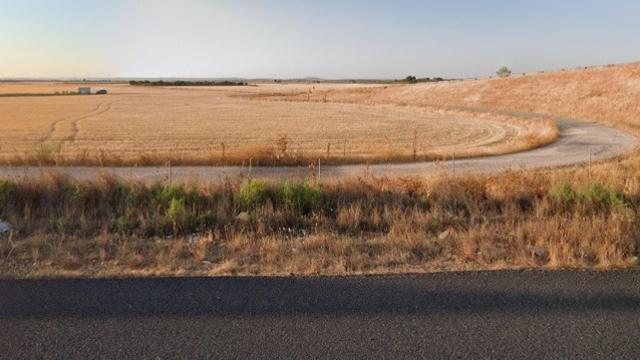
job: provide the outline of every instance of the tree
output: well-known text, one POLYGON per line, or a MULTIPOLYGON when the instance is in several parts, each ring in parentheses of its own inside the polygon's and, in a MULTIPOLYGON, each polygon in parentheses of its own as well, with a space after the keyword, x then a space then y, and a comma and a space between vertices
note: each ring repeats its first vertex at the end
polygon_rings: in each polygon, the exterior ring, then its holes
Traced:
POLYGON ((417 82, 417 78, 415 76, 411 75, 407 76, 404 80, 406 82, 411 83, 415 83, 417 82))
POLYGON ((496 72, 496 74, 500 77, 504 78, 505 77, 509 77, 512 73, 512 72, 508 67, 504 66, 501 66, 496 72))

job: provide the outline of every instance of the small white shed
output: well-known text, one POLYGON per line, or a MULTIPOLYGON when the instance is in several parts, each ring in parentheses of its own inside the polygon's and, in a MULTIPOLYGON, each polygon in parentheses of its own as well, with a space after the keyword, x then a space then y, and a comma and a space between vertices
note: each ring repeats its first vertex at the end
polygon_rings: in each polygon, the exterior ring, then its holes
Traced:
POLYGON ((78 89, 78 93, 84 95, 90 95, 91 93, 91 88, 89 87, 79 87, 78 89))

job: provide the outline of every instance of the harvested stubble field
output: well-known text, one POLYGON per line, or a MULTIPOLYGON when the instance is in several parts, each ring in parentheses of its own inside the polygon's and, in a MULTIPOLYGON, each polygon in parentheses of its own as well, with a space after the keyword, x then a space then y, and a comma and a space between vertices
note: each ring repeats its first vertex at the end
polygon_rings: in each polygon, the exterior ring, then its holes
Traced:
MULTIPOLYGON (((129 183, 106 177, 90 183, 77 183, 54 176, 18 182, 6 181, 0 184, 0 217, 16 225, 16 231, 0 238, 1 271, 5 276, 212 275, 245 274, 341 274, 520 268, 620 268, 637 266, 640 243, 640 152, 636 151, 613 160, 579 168, 515 172, 485 176, 467 175, 452 177, 444 173, 418 179, 380 179, 365 177, 328 183, 267 183, 236 178, 222 183, 202 183, 181 185, 129 183)), ((449 104, 558 115, 604 122, 640 135, 640 64, 634 64, 509 78, 372 89, 329 90, 308 100, 368 103, 407 102, 413 105, 449 104)))
MULTIPOLYGON (((513 152, 547 144, 558 136, 558 129, 551 120, 534 121, 489 113, 480 114, 421 106, 398 106, 392 103, 371 105, 308 101, 304 99, 291 101, 272 101, 280 95, 306 93, 310 99, 317 92, 368 88, 372 86, 352 85, 311 85, 307 84, 185 88, 175 87, 133 87, 123 84, 100 84, 93 87, 109 89, 108 96, 0 97, 0 162, 6 164, 57 165, 163 165, 169 162, 175 165, 238 165, 251 163, 255 165, 306 165, 320 158, 326 164, 428 160, 454 156, 467 157, 513 152)), ((7 83, 0 85, 0 94, 31 93, 48 93, 77 90, 78 84, 44 83, 7 83)))

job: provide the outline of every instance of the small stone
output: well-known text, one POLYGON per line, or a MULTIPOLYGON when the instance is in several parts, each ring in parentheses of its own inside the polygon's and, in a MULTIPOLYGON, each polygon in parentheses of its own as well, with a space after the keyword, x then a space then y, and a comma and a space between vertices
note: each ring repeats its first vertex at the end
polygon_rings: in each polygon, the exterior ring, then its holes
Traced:
POLYGON ((196 234, 191 234, 190 239, 189 237, 188 243, 190 246, 194 246, 198 241, 198 238, 196 234))
POLYGON ((12 231, 12 229, 10 225, 9 224, 5 222, 0 220, 0 234, 2 234, 7 233, 12 231))
POLYGON ((250 218, 249 214, 246 212, 240 212, 236 217, 236 219, 242 222, 249 222, 250 218))
POLYGON ((452 236, 452 232, 451 229, 448 229, 439 234, 438 237, 439 240, 445 240, 451 237, 452 236))
POLYGON ((526 248, 527 251, 533 255, 537 257, 541 257, 544 255, 544 251, 538 247, 533 245, 527 245, 526 248))

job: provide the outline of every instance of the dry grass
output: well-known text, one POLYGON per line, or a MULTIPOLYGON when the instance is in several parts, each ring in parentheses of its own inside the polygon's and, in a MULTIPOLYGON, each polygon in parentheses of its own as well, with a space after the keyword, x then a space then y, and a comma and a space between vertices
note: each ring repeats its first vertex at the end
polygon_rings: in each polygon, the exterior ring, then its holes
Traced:
MULTIPOLYGON (((529 112, 570 117, 577 119, 593 120, 622 127, 635 132, 640 124, 640 62, 623 65, 609 66, 544 73, 500 79, 471 80, 407 85, 398 85, 357 89, 327 89, 312 94, 310 101, 323 101, 364 104, 387 104, 419 106, 448 106, 455 105, 499 110, 529 112)), ((280 98, 306 100, 303 94, 287 94, 280 98)))
POLYGON ((74 183, 58 176, 16 183, 9 181, 0 184, 0 217, 16 225, 16 232, 0 237, 0 270, 3 276, 27 276, 78 275, 89 276, 140 275, 323 274, 347 274, 541 267, 593 267, 604 268, 633 266, 637 262, 639 219, 635 210, 640 203, 637 193, 628 191, 640 187, 640 171, 636 167, 618 185, 609 187, 579 177, 566 184, 553 171, 542 174, 510 174, 492 177, 472 176, 453 178, 441 173, 425 180, 412 179, 396 180, 365 178, 332 183, 266 183, 239 179, 222 183, 181 185, 126 183, 107 177, 88 183, 74 183))
MULTIPOLYGON (((175 165, 239 165, 251 162, 255 165, 288 164, 306 164, 321 158, 326 164, 428 160, 451 156, 464 157, 506 153, 543 145, 557 138, 557 129, 552 121, 533 121, 489 113, 480 114, 429 107, 419 107, 308 102, 268 102, 272 95, 304 93, 312 95, 321 91, 341 89, 363 89, 363 86, 341 85, 310 87, 306 85, 270 85, 216 88, 147 88, 113 84, 97 86, 108 88, 109 96, 40 97, 0 98, 0 162, 5 164, 114 165, 162 165, 170 161, 175 165), (286 138, 286 147, 280 146, 286 138)), ((49 92, 75 89, 78 84, 0 84, 0 92, 49 92)))
MULTIPOLYGON (((505 111, 517 111, 562 116, 589 121, 596 121, 620 128, 640 137, 640 62, 622 65, 614 65, 583 69, 544 73, 500 79, 471 80, 430 84, 404 85, 364 89, 339 89, 320 92, 310 101, 327 101, 351 103, 374 104, 388 104, 420 106, 453 106, 475 107, 505 111)), ((637 167, 640 162, 640 151, 637 150, 627 156, 600 164, 592 169, 592 175, 599 178, 606 184, 617 183, 627 176, 628 169, 637 167)), ((568 180, 576 176, 582 176, 584 169, 566 170, 557 170, 568 180)), ((296 94, 291 94, 283 98, 288 99, 296 94)))

